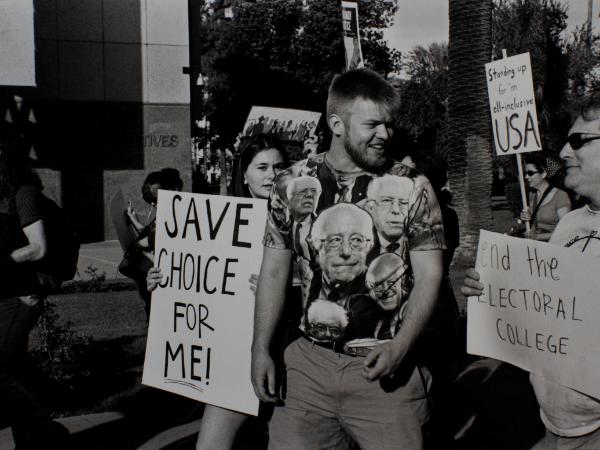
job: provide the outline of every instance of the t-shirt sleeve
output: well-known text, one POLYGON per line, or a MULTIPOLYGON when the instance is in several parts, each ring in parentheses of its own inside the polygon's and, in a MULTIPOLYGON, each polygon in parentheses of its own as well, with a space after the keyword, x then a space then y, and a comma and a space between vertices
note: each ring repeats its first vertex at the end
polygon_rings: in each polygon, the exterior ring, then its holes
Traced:
POLYGON ((418 175, 414 180, 415 186, 409 204, 409 216, 407 233, 408 239, 409 250, 416 251, 446 249, 442 216, 439 204, 437 198, 429 181, 423 175, 418 175))
POLYGON ((286 204, 280 199, 276 189, 274 187, 269 198, 267 217, 263 241, 263 245, 267 247, 282 250, 291 249, 291 243, 290 234, 291 222, 289 219, 289 213, 286 204))
POLYGON ((16 201, 16 209, 20 222, 22 228, 23 228, 43 218, 42 217, 39 200, 39 195, 36 189, 32 186, 27 185, 20 188, 17 192, 15 197, 16 201))
POLYGON ((570 209, 571 209, 571 203, 567 193, 566 192, 562 190, 558 190, 557 195, 557 209, 560 209, 566 207, 570 209))

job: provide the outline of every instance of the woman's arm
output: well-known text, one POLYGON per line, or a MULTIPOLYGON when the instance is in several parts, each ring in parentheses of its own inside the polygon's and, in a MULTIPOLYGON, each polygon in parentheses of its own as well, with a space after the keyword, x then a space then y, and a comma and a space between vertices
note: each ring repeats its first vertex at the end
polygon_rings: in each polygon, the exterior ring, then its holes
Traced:
POLYGON ((21 263, 37 261, 41 259, 46 255, 47 249, 46 235, 43 221, 40 219, 22 228, 28 242, 28 244, 11 252, 11 258, 17 263, 21 263))

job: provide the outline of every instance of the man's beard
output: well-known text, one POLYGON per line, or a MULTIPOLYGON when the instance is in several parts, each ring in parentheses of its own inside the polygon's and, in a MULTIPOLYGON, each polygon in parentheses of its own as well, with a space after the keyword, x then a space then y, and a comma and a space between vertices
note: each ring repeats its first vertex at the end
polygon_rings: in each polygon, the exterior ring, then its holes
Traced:
POLYGON ((377 173, 381 171, 391 163, 391 159, 388 155, 388 150, 386 149, 382 156, 369 154, 368 148, 364 151, 352 145, 347 135, 344 140, 344 148, 356 165, 367 172, 377 173))

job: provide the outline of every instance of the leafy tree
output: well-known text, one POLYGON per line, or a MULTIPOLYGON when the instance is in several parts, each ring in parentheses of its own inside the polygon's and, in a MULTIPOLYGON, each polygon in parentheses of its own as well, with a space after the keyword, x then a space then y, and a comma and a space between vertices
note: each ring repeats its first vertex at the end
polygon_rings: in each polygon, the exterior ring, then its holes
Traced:
POLYGON ((398 121, 399 127, 405 130, 416 143, 417 148, 434 151, 444 160, 447 152, 446 143, 448 63, 448 46, 444 43, 432 43, 426 48, 422 46, 417 46, 406 56, 402 65, 404 72, 409 78, 398 82, 402 103, 402 107, 398 121))
MULTIPOLYGON (((225 20, 219 14, 206 12, 201 35, 202 43, 201 47, 203 72, 209 75, 210 98, 206 107, 212 128, 221 138, 222 146, 231 145, 240 129, 252 105, 258 105, 323 110, 328 85, 335 74, 344 70, 344 53, 341 12, 341 2, 329 0, 262 0, 254 2, 234 2, 233 20, 225 20)), ((400 53, 387 47, 381 29, 391 25, 397 6, 394 0, 361 0, 359 4, 359 17, 361 29, 361 42, 366 65, 384 74, 390 73, 398 68, 400 53)))
POLYGON ((565 50, 568 60, 568 68, 569 88, 567 93, 571 114, 577 113, 577 107, 581 101, 584 94, 591 91, 596 91, 600 90, 600 35, 593 33, 593 30, 588 25, 584 25, 575 29, 568 38, 565 46, 565 50))

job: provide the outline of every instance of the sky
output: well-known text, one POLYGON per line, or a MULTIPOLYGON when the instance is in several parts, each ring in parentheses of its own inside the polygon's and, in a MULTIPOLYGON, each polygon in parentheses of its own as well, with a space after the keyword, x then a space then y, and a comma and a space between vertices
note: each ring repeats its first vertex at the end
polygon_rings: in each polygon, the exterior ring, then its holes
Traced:
MULTIPOLYGON (((385 36, 391 46, 403 52, 407 52, 415 46, 420 45, 426 46, 434 42, 448 42, 448 0, 398 0, 399 7, 392 27, 385 31, 385 36)), ((561 0, 561 4, 567 4, 569 17, 567 30, 571 30, 586 21, 588 0, 561 0)), ((593 25, 597 33, 600 29, 600 0, 593 0, 593 25)))

